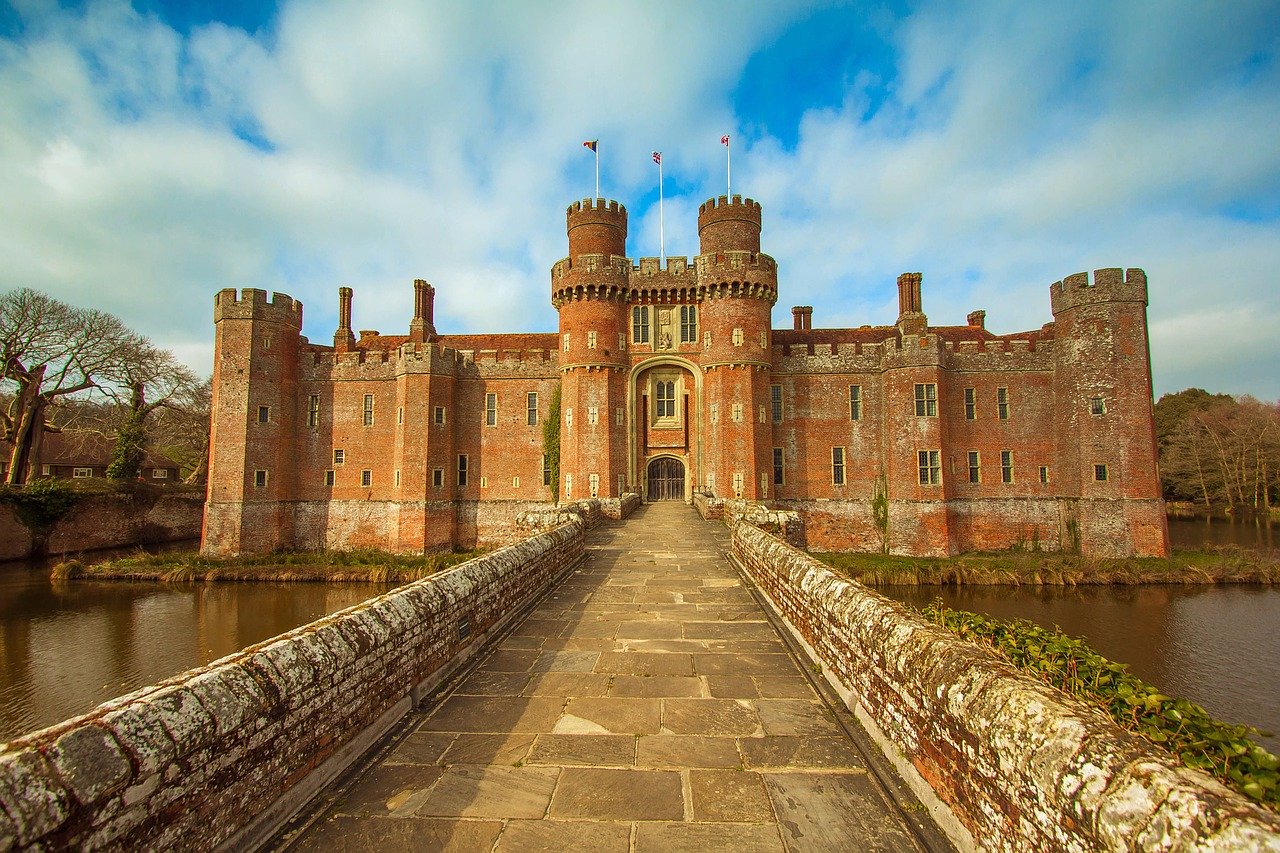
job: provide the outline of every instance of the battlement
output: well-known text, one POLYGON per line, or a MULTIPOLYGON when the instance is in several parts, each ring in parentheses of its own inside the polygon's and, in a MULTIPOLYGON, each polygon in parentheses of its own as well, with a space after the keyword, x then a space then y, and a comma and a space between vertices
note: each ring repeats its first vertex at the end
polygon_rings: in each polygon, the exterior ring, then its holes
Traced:
POLYGON ((585 198, 569 205, 567 209, 567 219, 572 220, 576 214, 589 213, 619 215, 625 218, 627 214, 626 207, 615 200, 607 200, 603 198, 585 198))
POLYGON ((745 215, 759 221, 761 217, 761 205, 756 201, 748 197, 744 200, 742 196, 734 194, 731 198, 727 196, 713 197, 699 206, 699 218, 717 211, 721 213, 729 213, 739 216, 745 215))
POLYGON ((285 294, 274 291, 269 302, 266 291, 254 288, 246 288, 238 294, 236 288, 226 288, 215 294, 214 323, 226 319, 239 319, 260 320, 284 324, 300 330, 302 326, 303 303, 285 294))
POLYGON ((758 252, 728 250, 700 256, 694 261, 699 275, 715 278, 733 277, 733 273, 753 271, 776 275, 777 267, 776 261, 769 255, 758 252))
POLYGON ((1147 280, 1145 271, 1138 268, 1122 270, 1118 267, 1093 270, 1092 276, 1086 272, 1076 273, 1050 285, 1051 311, 1056 316, 1059 312, 1086 305, 1092 305, 1111 302, 1136 302, 1147 305, 1147 280))
POLYGON ((642 257, 632 268, 632 272, 644 276, 651 276, 663 274, 674 275, 683 275, 692 268, 687 257, 667 257, 665 266, 661 264, 661 259, 657 257, 642 257))

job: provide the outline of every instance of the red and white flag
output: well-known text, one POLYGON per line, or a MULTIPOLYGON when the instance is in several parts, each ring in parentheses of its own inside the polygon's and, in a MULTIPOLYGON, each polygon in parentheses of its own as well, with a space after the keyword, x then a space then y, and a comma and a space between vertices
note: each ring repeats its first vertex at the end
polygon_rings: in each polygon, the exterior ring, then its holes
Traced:
POLYGON ((662 164, 662 156, 660 152, 654 151, 652 154, 652 159, 655 164, 662 164))
POLYGON ((723 135, 721 138, 721 144, 728 146, 730 143, 730 135, 723 135))

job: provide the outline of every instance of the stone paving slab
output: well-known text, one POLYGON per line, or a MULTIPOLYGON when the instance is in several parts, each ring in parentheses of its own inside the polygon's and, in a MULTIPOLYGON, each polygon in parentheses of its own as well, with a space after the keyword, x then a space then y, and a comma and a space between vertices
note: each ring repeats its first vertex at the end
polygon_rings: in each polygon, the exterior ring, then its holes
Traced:
POLYGON ((644 505, 625 522, 607 522, 588 534, 587 557, 434 708, 420 714, 414 729, 338 793, 330 794, 328 810, 295 843, 302 850, 685 851, 922 850, 899 813, 890 809, 857 750, 725 557, 730 532, 679 502, 644 505))

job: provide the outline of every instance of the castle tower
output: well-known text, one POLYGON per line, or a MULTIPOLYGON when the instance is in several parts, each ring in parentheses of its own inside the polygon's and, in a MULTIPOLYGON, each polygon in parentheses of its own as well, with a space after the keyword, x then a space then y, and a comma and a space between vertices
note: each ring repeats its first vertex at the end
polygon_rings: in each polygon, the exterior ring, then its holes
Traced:
POLYGON ((769 471, 773 424, 770 418, 771 309, 777 298, 777 273, 775 260, 760 252, 761 208, 758 202, 736 196, 708 200, 699 209, 698 227, 701 253, 696 262, 699 289, 704 295, 700 311, 703 340, 702 365, 705 371, 704 419, 708 426, 706 462, 707 473, 714 475, 716 494, 753 500, 767 497, 767 483, 762 485, 759 473, 769 471))
POLYGON ((1146 315, 1147 283, 1144 270, 1111 268, 1071 275, 1049 287, 1055 326, 1054 359, 1054 427, 1058 440, 1054 476, 1059 495, 1079 496, 1077 519, 1067 519, 1065 542, 1078 545, 1087 553, 1125 556, 1168 554, 1167 525, 1157 469, 1146 315))
POLYGON ((627 211, 619 202, 602 199, 585 199, 568 207, 566 218, 569 256, 552 267, 552 302, 559 312, 559 360, 561 376, 561 417, 560 498, 574 500, 592 496, 618 496, 618 475, 626 473, 625 427, 619 425, 615 414, 626 406, 627 348, 627 285, 631 266, 626 257, 627 211))
POLYGON ((217 359, 214 364, 208 488, 202 547, 205 553, 218 555, 264 553, 289 545, 293 527, 289 506, 294 484, 299 341, 302 324, 302 304, 283 294, 274 293, 269 303, 263 290, 246 289, 238 296, 234 288, 217 293, 214 312, 217 359))

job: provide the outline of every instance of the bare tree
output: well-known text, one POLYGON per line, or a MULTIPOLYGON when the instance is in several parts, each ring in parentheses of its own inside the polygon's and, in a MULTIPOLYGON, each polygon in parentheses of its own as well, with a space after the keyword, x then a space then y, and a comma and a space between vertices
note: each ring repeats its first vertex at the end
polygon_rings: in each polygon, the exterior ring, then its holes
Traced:
POLYGON ((141 335, 131 334, 126 342, 122 359, 106 372, 101 390, 116 403, 122 414, 116 432, 116 447, 113 459, 107 470, 108 477, 118 480, 131 480, 138 476, 145 458, 147 442, 147 419, 156 409, 179 407, 192 389, 200 382, 191 370, 180 363, 169 351, 158 348, 141 335))
POLYGON ((149 429, 155 446, 160 448, 181 464, 185 482, 189 484, 203 484, 207 478, 212 390, 212 380, 209 378, 183 389, 173 404, 157 412, 155 422, 149 429))
POLYGON ((28 287, 0 294, 0 356, 3 372, 0 376, 0 389, 13 394, 0 419, 0 437, 12 445, 7 483, 23 484, 35 471, 48 422, 48 410, 55 400, 99 388, 100 384, 121 361, 132 334, 117 317, 99 310, 76 308, 28 287))

